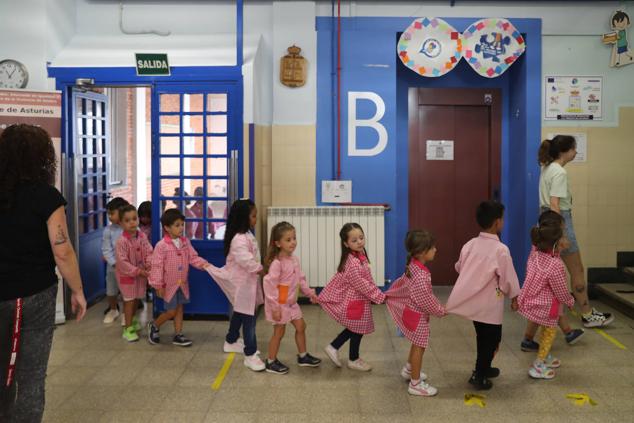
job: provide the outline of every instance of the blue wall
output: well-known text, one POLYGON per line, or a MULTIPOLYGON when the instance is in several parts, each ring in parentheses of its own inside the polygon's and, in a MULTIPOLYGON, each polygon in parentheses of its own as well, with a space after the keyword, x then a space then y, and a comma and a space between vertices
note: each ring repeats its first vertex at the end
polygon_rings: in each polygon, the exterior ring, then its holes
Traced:
MULTIPOLYGON (((513 24, 526 38, 527 49, 523 56, 502 76, 491 79, 480 77, 464 60, 452 71, 440 78, 423 78, 404 67, 396 55, 397 34, 407 27, 414 18, 361 18, 342 18, 341 125, 341 178, 353 180, 353 202, 374 203, 388 203, 393 209, 386 214, 386 277, 392 280, 399 276, 406 257, 402 242, 408 227, 408 118, 407 92, 409 87, 500 88, 503 97, 501 197, 507 208, 505 229, 502 238, 510 247, 519 277, 523 278, 526 259, 530 248, 529 229, 537 217, 538 207, 537 198, 539 169, 535 160, 540 139, 541 91, 541 19, 512 19, 513 24), (348 95, 350 91, 367 91, 377 93, 385 101, 386 111, 380 122, 387 129, 388 145, 379 155, 368 157, 351 157, 347 155, 348 95)), ((317 19, 318 40, 317 111, 317 201, 321 200, 321 180, 336 178, 336 125, 334 81, 335 68, 331 27, 336 29, 331 18, 321 17, 317 19)), ((357 148, 370 148, 376 144, 377 132, 369 128, 357 128, 357 148)), ((370 118, 375 112, 374 103, 360 100, 357 104, 357 118, 370 118)), ((461 32, 479 18, 447 18, 447 22, 461 32)))

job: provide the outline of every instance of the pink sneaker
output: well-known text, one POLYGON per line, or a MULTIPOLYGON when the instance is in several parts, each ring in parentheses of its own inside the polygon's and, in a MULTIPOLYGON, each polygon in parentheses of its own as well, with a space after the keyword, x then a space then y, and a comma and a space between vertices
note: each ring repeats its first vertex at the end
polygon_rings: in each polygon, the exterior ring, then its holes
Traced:
POLYGON ((349 360, 347 364, 348 368, 349 368, 353 370, 364 371, 368 371, 372 370, 372 366, 360 358, 356 359, 358 360, 351 361, 349 360))
POLYGON ((416 384, 414 384, 410 381, 408 388, 408 393, 412 395, 419 396, 435 396, 438 392, 436 388, 430 385, 422 380, 421 380, 416 384))
MULTIPOLYGON (((407 366, 403 366, 401 370, 401 375, 404 380, 409 381, 411 380, 411 370, 408 369, 407 366)), ((427 375, 424 372, 420 371, 420 380, 426 381, 425 380, 427 379, 427 375)))
POLYGON ((260 358, 257 352, 256 353, 250 356, 245 356, 244 361, 244 365, 248 368, 252 370, 257 372, 265 370, 265 364, 260 358))

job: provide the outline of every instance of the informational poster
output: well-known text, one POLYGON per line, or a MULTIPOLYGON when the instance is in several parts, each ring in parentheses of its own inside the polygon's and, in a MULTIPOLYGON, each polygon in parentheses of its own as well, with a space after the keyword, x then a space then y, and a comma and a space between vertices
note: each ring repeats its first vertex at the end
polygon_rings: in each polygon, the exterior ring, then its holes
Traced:
MULTIPOLYGON (((22 90, 8 90, 2 89, 0 93, 0 134, 9 126, 15 124, 29 124, 41 127, 48 132, 52 139, 55 149, 58 166, 54 185, 61 191, 61 179, 60 175, 61 161, 61 92, 30 91, 22 90)), ((62 279, 58 272, 59 285, 56 309, 56 324, 65 322, 62 279)))
POLYGON ((545 76, 545 119, 550 120, 602 120, 602 76, 545 76))
POLYGON ((426 140, 426 160, 454 160, 454 140, 426 140))
POLYGON ((547 135, 548 139, 552 139, 557 135, 568 135, 573 136, 576 140, 577 145, 576 148, 577 154, 575 158, 571 163, 579 163, 586 162, 587 158, 587 134, 582 132, 575 132, 573 133, 550 133, 547 135))

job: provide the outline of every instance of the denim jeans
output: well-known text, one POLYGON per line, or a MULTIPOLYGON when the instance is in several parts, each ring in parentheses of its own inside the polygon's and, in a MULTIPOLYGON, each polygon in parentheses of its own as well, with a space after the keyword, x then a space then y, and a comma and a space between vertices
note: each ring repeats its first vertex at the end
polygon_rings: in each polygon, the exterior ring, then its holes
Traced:
POLYGON ((226 342, 233 344, 238 340, 240 327, 242 327, 244 344, 244 356, 252 356, 257 350, 257 342, 255 329, 256 321, 256 316, 239 313, 234 311, 231 317, 229 328, 226 338, 226 342))
POLYGON ((0 422, 15 423, 13 422, 38 423, 42 420, 45 402, 45 379, 55 324, 55 310, 57 291, 57 284, 32 296, 23 298, 23 305, 22 322, 15 376, 11 387, 6 387, 7 370, 11 351, 11 345, 12 330, 15 319, 16 300, 0 301, 0 422))

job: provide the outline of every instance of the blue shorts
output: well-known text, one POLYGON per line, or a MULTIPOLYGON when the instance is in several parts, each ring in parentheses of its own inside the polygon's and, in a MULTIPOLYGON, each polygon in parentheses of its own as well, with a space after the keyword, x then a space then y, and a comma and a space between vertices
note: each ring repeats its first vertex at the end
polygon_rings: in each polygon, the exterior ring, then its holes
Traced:
POLYGON ((181 288, 179 288, 169 302, 164 301, 164 306, 165 310, 171 310, 175 309, 180 305, 189 304, 190 300, 186 298, 181 288))
MULTIPOLYGON (((570 246, 559 254, 563 257, 575 253, 579 252, 579 247, 577 242, 573 224, 571 210, 560 210, 561 214, 564 219, 565 225, 564 234, 569 242, 570 246)), ((542 207, 541 212, 547 211, 550 209, 542 207)))
POLYGON ((621 46, 617 47, 617 52, 618 54, 622 54, 628 52, 628 47, 626 44, 625 46, 621 46))

